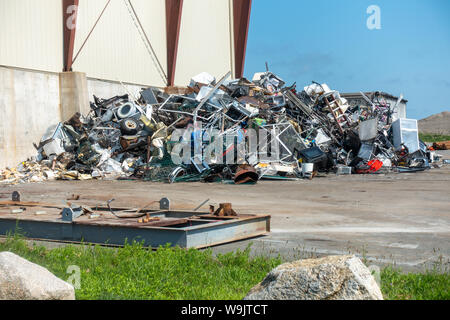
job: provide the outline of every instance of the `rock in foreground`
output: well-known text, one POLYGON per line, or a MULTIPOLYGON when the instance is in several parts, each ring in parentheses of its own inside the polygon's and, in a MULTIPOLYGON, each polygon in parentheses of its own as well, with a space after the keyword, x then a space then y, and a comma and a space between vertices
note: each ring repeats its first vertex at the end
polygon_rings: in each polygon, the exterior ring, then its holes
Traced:
POLYGON ((281 265, 270 272, 262 282, 252 289, 244 300, 384 300, 379 287, 368 268, 355 256, 332 256, 319 259, 309 259, 281 265))
POLYGON ((75 292, 73 286, 63 281, 55 276, 46 269, 40 266, 30 262, 10 252, 2 252, 0 255, 0 300, 75 300, 75 292))

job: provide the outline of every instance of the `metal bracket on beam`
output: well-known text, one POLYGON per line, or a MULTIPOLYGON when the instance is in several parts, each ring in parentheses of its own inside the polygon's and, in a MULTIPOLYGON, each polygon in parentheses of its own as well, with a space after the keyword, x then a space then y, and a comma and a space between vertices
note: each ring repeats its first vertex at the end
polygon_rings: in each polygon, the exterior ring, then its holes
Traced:
POLYGON ((170 200, 167 198, 162 198, 160 201, 160 210, 170 210, 170 200))
POLYGON ((83 209, 80 207, 71 207, 69 208, 64 208, 62 212, 62 220, 68 222, 72 222, 83 214, 83 209))

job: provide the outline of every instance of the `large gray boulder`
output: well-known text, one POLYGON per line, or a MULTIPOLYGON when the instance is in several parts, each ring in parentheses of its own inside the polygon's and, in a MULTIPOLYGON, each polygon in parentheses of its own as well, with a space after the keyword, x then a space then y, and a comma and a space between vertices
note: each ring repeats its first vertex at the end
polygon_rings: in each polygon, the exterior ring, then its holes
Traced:
POLYGON ((75 291, 73 286, 61 280, 44 268, 28 261, 10 252, 2 252, 0 255, 0 300, 75 300, 75 291))
POLYGON ((302 260, 281 265, 270 272, 263 281, 250 291, 245 300, 384 300, 379 287, 369 269, 355 256, 331 256, 326 258, 302 260))

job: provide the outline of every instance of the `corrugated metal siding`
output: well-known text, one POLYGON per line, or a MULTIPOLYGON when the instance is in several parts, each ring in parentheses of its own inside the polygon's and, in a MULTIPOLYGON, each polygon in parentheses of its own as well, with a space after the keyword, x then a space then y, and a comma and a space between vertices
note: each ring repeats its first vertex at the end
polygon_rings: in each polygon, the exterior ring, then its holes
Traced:
MULTIPOLYGON (((55 72, 63 71, 63 63, 62 0, 0 0, 0 65, 55 72)), ((146 85, 165 86, 132 20, 123 0, 112 0, 108 8, 72 67, 74 71, 87 72, 87 77, 146 85)), ((183 15, 181 25, 175 85, 187 85, 191 77, 201 72, 206 71, 219 78, 232 69, 232 45, 231 0, 184 0, 183 15)), ((133 0, 132 2, 164 70, 167 74, 165 0, 133 0)), ((105 6, 107 0, 80 0, 74 54, 76 54, 105 6)))
POLYGON ((63 55, 62 51, 63 45, 62 18, 62 2, 58 0, 0 0, 0 65, 12 66, 46 71, 57 72, 61 71, 63 67, 63 55))
POLYGON ((190 79, 197 74, 204 71, 220 78, 228 72, 232 70, 230 16, 230 2, 227 0, 184 0, 183 15, 181 25, 180 36, 175 83, 178 85, 184 85, 188 84, 190 79))
MULTIPOLYGON (((148 84, 159 86, 164 86, 165 84, 159 75, 137 30, 123 0, 112 0, 98 24, 73 66, 74 71, 82 71, 87 73, 88 77, 111 80, 118 80, 131 83, 148 84)), ((134 0, 132 2, 154 49, 165 71, 167 63, 166 52, 165 0, 134 0)), ((78 16, 77 31, 75 45, 75 54, 81 46, 104 7, 107 0, 80 0, 78 16)))

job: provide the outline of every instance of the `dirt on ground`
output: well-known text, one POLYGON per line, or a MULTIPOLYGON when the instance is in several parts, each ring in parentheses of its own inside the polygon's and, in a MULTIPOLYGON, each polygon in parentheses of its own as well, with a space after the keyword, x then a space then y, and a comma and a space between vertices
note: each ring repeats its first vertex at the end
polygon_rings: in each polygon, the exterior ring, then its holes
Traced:
POLYGON ((446 135, 450 135, 450 111, 444 111, 446 112, 439 113, 419 121, 419 128, 420 132, 430 134, 446 135))

